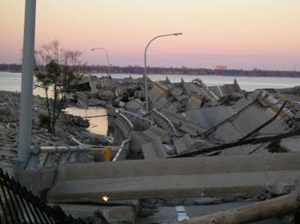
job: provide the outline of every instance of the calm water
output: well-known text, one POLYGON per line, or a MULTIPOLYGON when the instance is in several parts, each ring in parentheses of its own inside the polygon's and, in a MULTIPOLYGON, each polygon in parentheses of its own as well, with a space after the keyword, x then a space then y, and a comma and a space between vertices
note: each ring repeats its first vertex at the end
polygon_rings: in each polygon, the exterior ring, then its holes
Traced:
POLYGON ((107 114, 106 109, 99 107, 93 107, 88 109, 84 109, 75 107, 70 107, 72 108, 67 108, 65 111, 70 114, 80 116, 84 118, 94 116, 99 116, 101 117, 96 117, 88 118, 90 125, 88 129, 91 133, 99 134, 103 135, 107 135, 108 125, 107 115, 106 117, 105 115, 107 114))
MULTIPOLYGON (((189 75, 185 76, 179 75, 150 75, 148 77, 154 81, 165 80, 167 76, 173 82, 180 82, 181 78, 188 82, 194 79, 198 78, 202 80, 206 85, 210 86, 228 84, 232 84, 235 78, 236 78, 242 89, 249 91, 262 88, 283 88, 292 87, 300 84, 300 78, 295 78, 273 77, 235 77, 213 76, 201 76, 189 75)), ((0 72, 0 90, 15 91, 20 91, 21 87, 21 73, 14 73, 0 72)), ((129 77, 129 74, 112 74, 112 77, 117 78, 122 78, 129 77)), ((133 78, 142 77, 141 75, 131 75, 133 78)), ((103 76, 99 74, 95 76, 103 76)))

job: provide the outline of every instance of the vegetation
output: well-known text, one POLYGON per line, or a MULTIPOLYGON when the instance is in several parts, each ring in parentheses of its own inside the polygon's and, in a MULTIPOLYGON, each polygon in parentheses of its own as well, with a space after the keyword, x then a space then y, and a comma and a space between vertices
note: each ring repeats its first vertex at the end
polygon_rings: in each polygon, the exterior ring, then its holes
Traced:
POLYGON ((43 89, 45 94, 46 99, 47 117, 48 118, 44 117, 42 123, 47 126, 48 130, 52 133, 55 133, 55 127, 57 119, 60 117, 62 111, 65 107, 67 102, 67 93, 73 92, 73 88, 74 84, 80 80, 81 76, 78 72, 76 68, 80 67, 79 56, 80 58, 81 52, 77 51, 66 50, 61 47, 58 41, 54 41, 50 43, 43 45, 36 53, 36 63, 35 72, 36 82, 35 86, 43 89))

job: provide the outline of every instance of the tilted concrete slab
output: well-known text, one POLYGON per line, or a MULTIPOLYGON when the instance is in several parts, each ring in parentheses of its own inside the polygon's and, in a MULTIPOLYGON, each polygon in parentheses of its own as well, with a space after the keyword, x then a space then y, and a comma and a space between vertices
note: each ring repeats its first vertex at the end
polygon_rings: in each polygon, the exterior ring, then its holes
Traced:
POLYGON ((203 132, 204 130, 202 129, 197 125, 193 122, 189 120, 181 114, 175 113, 166 109, 162 109, 160 112, 167 116, 169 120, 171 120, 172 123, 176 125, 177 128, 191 135, 192 136, 196 136, 203 132))
POLYGON ((192 83, 184 83, 182 84, 183 88, 188 95, 191 96, 192 94, 196 94, 200 96, 209 98, 210 93, 208 89, 203 89, 205 88, 198 85, 199 84, 194 83, 190 82, 192 83))
MULTIPOLYGON (((268 108, 263 107, 257 103, 246 103, 247 101, 243 99, 238 101, 237 105, 235 107, 221 106, 205 108, 190 111, 185 113, 189 120, 193 121, 197 124, 202 128, 206 130, 218 126, 214 131, 213 136, 217 139, 222 140, 227 142, 239 140, 240 139, 265 123, 276 115, 268 108), (244 106, 244 108, 239 114, 235 114, 242 107, 244 106)), ((290 129, 284 119, 278 118, 259 131, 260 135, 266 134, 283 133, 290 129)))
POLYGON ((295 136, 295 137, 288 138, 286 139, 282 139, 280 142, 280 146, 287 150, 289 152, 295 152, 299 153, 300 151, 300 138, 299 136, 295 136))
POLYGON ((236 113, 242 109, 248 107, 246 106, 251 106, 253 100, 248 100, 244 98, 236 102, 235 105, 231 106, 222 106, 206 107, 192 110, 185 113, 186 117, 191 121, 195 122, 197 124, 202 128, 206 130, 211 128, 219 124, 223 121, 231 117, 236 113))
POLYGON ((235 79, 233 84, 225 84, 222 86, 213 86, 209 87, 209 91, 210 90, 215 93, 218 97, 221 97, 235 94, 236 93, 241 93, 241 89, 236 79, 235 79))
POLYGON ((138 131, 132 131, 131 134, 131 138, 130 151, 133 153, 138 154, 140 153, 142 149, 142 145, 150 142, 154 140, 142 132, 138 131))
POLYGON ((168 156, 168 155, 164 146, 160 140, 158 139, 155 140, 149 143, 145 144, 142 145, 142 151, 145 159, 148 160, 158 159, 162 159, 168 156))
POLYGON ((215 107, 210 107, 192 110, 188 112, 185 113, 188 119, 199 125, 203 129, 207 130, 215 126, 226 119, 233 115, 234 113, 233 109, 230 108, 232 107, 221 106, 217 106, 215 107))
POLYGON ((222 89, 221 90, 221 86, 209 86, 208 89, 216 95, 216 96, 220 98, 225 96, 222 89))
POLYGON ((102 196, 107 195, 112 200, 120 200, 146 198, 187 197, 193 197, 201 195, 212 196, 247 194, 256 194, 265 193, 267 189, 271 189, 279 185, 289 186, 293 187, 295 182, 300 175, 300 154, 296 153, 289 154, 274 154, 262 156, 249 156, 192 158, 161 160, 142 160, 95 164, 74 164, 58 166, 56 181, 54 185, 48 193, 48 198, 49 202, 61 203, 76 202, 99 202, 102 196))
POLYGON ((146 135, 150 138, 155 139, 153 140, 158 139, 164 142, 170 143, 171 141, 171 137, 170 133, 156 126, 153 126, 151 127, 147 130, 143 132, 146 135))
POLYGON ((162 108, 166 105, 170 103, 169 102, 167 98, 168 88, 162 84, 158 82, 156 82, 153 86, 153 87, 149 94, 150 101, 151 101, 155 109, 156 108, 162 108))
POLYGON ((142 103, 139 99, 136 99, 132 100, 126 103, 125 108, 125 109, 133 112, 137 112, 141 109, 142 109, 143 104, 142 103))
MULTIPOLYGON (((268 109, 266 109, 257 104, 253 104, 252 106, 248 108, 244 111, 235 119, 234 124, 234 125, 238 127, 242 133, 248 134, 249 133, 275 116, 275 113, 273 113, 268 109)), ((290 129, 284 120, 280 118, 278 118, 269 124, 260 131, 260 134, 264 134, 283 133, 290 129)))
POLYGON ((187 134, 181 138, 174 141, 175 148, 178 155, 180 155, 192 151, 190 150, 195 150, 195 147, 194 149, 193 144, 196 142, 187 134))
POLYGON ((203 98, 195 94, 192 94, 189 98, 186 105, 186 111, 190 111, 191 110, 200 108, 203 103, 203 98))

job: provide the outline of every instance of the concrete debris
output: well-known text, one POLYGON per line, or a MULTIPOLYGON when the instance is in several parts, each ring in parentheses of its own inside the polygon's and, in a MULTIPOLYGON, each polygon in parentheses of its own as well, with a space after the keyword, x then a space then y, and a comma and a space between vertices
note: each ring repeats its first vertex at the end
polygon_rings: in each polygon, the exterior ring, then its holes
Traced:
POLYGON ((171 141, 171 137, 170 134, 166 131, 156 126, 153 126, 151 127, 145 131, 143 133, 154 140, 158 139, 165 143, 169 143, 170 145, 171 141))
POLYGON ((175 148, 178 155, 180 155, 186 152, 189 152, 193 150, 194 143, 195 141, 189 136, 191 135, 185 134, 183 137, 174 141, 175 148))
POLYGON ((159 139, 156 139, 156 140, 149 142, 151 143, 143 144, 142 146, 142 150, 145 160, 150 160, 161 159, 166 158, 168 154, 167 152, 168 150, 162 143, 159 139))
MULTIPOLYGON (((207 216, 215 212, 240 207, 246 211, 260 205, 262 200, 270 199, 263 204, 267 211, 265 219, 275 220, 275 214, 286 215, 295 214, 298 204, 294 204, 287 210, 276 207, 273 214, 272 200, 284 204, 287 198, 272 199, 275 195, 292 195, 299 177, 298 148, 300 141, 300 106, 299 87, 280 90, 259 90, 248 92, 242 90, 236 80, 231 84, 208 87, 199 79, 188 82, 171 83, 169 79, 163 81, 153 82, 148 78, 149 98, 149 111, 146 111, 143 78, 134 79, 131 77, 123 79, 116 79, 109 76, 99 78, 95 77, 87 77, 76 86, 77 93, 71 97, 81 107, 99 106, 107 108, 109 128, 108 135, 113 137, 112 145, 121 146, 126 140, 126 151, 122 155, 122 159, 104 163, 64 164, 55 167, 55 177, 47 196, 49 202, 60 204, 64 210, 72 210, 74 215, 86 213, 95 220, 91 223, 174 223, 204 215, 187 223, 202 223, 197 221, 223 217, 228 218, 232 214, 232 210, 207 216), (107 196, 111 203, 121 200, 136 199, 141 200, 143 206, 138 209, 129 205, 100 207, 96 205, 103 196, 107 196), (207 205, 212 206, 220 206, 204 214, 207 205)), ((0 138, 1 156, 5 157, 8 164, 16 155, 16 146, 17 114, 18 109, 17 98, 0 100, 0 134, 0 138), (7 102, 12 102, 8 108, 7 102)), ((61 141, 63 136, 52 136, 34 127, 33 132, 47 140, 49 145, 61 141)), ((72 129, 72 125, 67 128, 65 122, 77 118, 65 116, 61 122, 61 132, 72 129)), ((87 143, 84 139, 91 137, 86 134, 78 134, 78 127, 73 129, 80 141, 87 143)), ((39 137, 37 144, 45 144, 39 137)), ((118 146, 115 151, 120 152, 118 146)), ((42 178, 40 174, 35 178, 42 178)))
POLYGON ((188 120, 184 113, 182 114, 173 112, 167 109, 162 109, 161 112, 163 114, 167 117, 181 133, 187 133, 194 137, 197 136, 199 136, 204 130, 192 121, 188 120))
MULTIPOLYGON (((39 146, 75 145, 70 141, 69 136, 73 135, 82 142, 86 144, 93 144, 95 138, 97 138, 99 143, 104 144, 108 144, 108 140, 106 136, 103 136, 92 134, 86 129, 89 125, 88 121, 78 116, 73 116, 69 114, 63 113, 57 122, 56 129, 56 134, 50 133, 43 125, 42 119, 46 112, 45 99, 38 96, 34 97, 33 115, 32 136, 32 144, 39 146)), ((10 173, 17 160, 18 137, 19 121, 19 109, 20 93, 0 91, 0 148, 1 160, 0 167, 3 168, 10 173)))
POLYGON ((97 216, 103 217, 106 222, 110 224, 135 224, 136 214, 136 212, 134 208, 130 206, 122 206, 118 207, 114 206, 116 207, 103 208, 99 209, 95 212, 95 216, 99 217, 97 216))
POLYGON ((128 102, 125 104, 125 108, 124 109, 129 111, 136 112, 140 111, 142 109, 142 105, 143 105, 141 101, 142 100, 137 99, 133 99, 135 100, 132 100, 128 102))
POLYGON ((236 79, 235 79, 233 84, 225 84, 222 86, 212 86, 208 88, 211 91, 219 97, 217 98, 221 98, 226 96, 233 95, 239 93, 243 92, 242 91, 236 79))

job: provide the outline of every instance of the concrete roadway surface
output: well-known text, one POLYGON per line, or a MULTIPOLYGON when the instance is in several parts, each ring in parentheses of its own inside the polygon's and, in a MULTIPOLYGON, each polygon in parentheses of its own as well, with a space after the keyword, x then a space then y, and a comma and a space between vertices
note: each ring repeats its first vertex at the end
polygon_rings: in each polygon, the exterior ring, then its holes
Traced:
MULTIPOLYGON (((158 207, 157 212, 152 216, 147 217, 143 218, 138 218, 135 223, 144 224, 173 224, 183 220, 202 216, 222 211, 226 210, 240 207, 252 204, 253 202, 242 201, 244 202, 222 203, 224 204, 210 205, 188 206, 175 206, 169 207, 165 206, 161 207, 158 207)), ((255 224, 279 224, 284 223, 276 218, 270 219, 258 222, 255 222, 255 224)))

